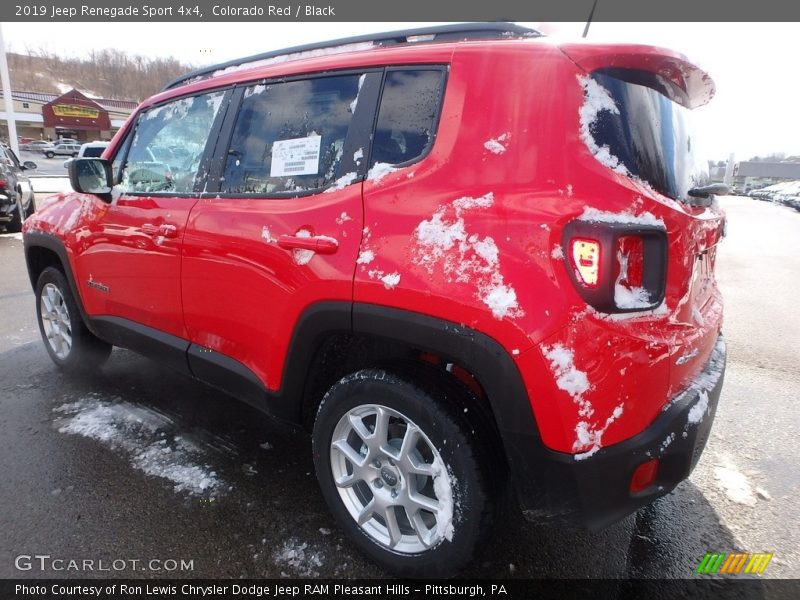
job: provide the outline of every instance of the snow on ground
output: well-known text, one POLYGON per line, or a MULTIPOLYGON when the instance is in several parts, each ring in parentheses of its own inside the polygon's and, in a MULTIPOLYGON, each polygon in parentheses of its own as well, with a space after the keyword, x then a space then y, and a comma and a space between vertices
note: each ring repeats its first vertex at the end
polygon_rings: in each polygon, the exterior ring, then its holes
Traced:
POLYGON ((320 575, 316 569, 322 567, 324 555, 319 551, 312 548, 305 542, 300 542, 297 538, 293 537, 285 541, 281 549, 274 553, 273 559, 277 565, 287 567, 292 573, 281 572, 282 576, 287 577, 291 576, 314 577, 320 575))
POLYGON ((114 450, 120 451, 126 455, 132 466, 149 475, 165 479, 172 483, 174 491, 200 496, 217 496, 224 486, 216 473, 202 461, 208 449, 181 436, 167 435, 173 424, 169 417, 149 408, 114 399, 110 401, 101 400, 98 395, 93 394, 71 403, 66 403, 52 410, 57 414, 56 425, 60 433, 83 436, 97 441, 114 450))
POLYGON ((746 475, 742 473, 730 459, 726 457, 722 457, 721 464, 714 467, 714 473, 717 485, 730 501, 739 504, 749 506, 756 506, 757 500, 753 487, 746 475))
POLYGON ((0 238, 12 239, 22 241, 22 232, 12 233, 3 232, 5 233, 0 233, 0 238))

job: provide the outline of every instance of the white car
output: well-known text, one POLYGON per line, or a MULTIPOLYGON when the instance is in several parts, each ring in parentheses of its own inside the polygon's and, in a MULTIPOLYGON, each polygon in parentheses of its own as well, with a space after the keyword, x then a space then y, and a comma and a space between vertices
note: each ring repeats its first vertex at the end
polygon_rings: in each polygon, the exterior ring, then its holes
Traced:
MULTIPOLYGON (((100 158, 104 150, 109 146, 110 142, 104 141, 96 141, 82 144, 77 154, 74 158, 100 158)), ((65 168, 68 168, 69 164, 73 159, 72 157, 63 162, 65 168)))

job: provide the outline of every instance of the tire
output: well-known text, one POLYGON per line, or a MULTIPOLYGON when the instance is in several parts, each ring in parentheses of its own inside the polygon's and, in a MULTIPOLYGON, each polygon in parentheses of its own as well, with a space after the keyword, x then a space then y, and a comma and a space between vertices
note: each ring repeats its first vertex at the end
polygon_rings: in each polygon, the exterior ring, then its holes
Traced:
POLYGON ((445 577, 455 573, 470 563, 490 530, 495 510, 496 486, 491 483, 492 463, 466 417, 459 398, 452 398, 454 388, 431 377, 422 369, 419 377, 404 368, 398 371, 374 368, 360 371, 346 377, 331 387, 321 403, 313 429, 313 452, 316 472, 323 496, 340 526, 357 547, 371 559, 399 577, 445 577))
POLYGON ((45 154, 46 157, 48 158, 52 158, 56 155, 51 151, 46 151, 45 154))
POLYGON ((26 219, 34 214, 36 210, 35 201, 35 194, 32 188, 31 188, 29 201, 27 209, 24 212, 26 219))
POLYGON ((97 369, 108 359, 112 346, 96 337, 86 327, 65 277, 61 271, 54 267, 48 267, 43 270, 38 279, 36 289, 36 302, 37 318, 44 345, 53 362, 61 369, 67 372, 88 372, 97 369))
POLYGON ((11 220, 7 222, 5 226, 7 231, 11 233, 17 233, 21 231, 22 224, 22 220, 21 215, 23 211, 22 209, 20 196, 18 195, 16 204, 16 208, 13 213, 11 220))
POLYGON ((76 152, 74 152, 71 154, 72 158, 76 158, 78 155, 78 153, 76 152))

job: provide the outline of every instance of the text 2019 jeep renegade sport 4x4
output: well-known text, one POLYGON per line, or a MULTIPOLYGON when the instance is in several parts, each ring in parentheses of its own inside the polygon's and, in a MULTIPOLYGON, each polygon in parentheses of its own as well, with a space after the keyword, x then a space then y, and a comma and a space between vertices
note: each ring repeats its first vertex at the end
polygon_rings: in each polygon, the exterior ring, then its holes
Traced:
POLYGON ((670 491, 691 472, 706 442, 719 396, 725 362, 721 298, 714 279, 715 254, 724 226, 687 123, 690 109, 709 101, 715 88, 708 75, 673 51, 637 45, 556 44, 511 24, 469 24, 350 39, 331 47, 306 47, 254 57, 189 74, 142 104, 99 159, 76 159, 69 165, 74 192, 54 197, 24 224, 25 251, 45 347, 56 364, 67 370, 98 366, 114 344, 137 350, 313 432, 313 452, 321 491, 341 527, 361 550, 394 572, 415 575, 446 574, 467 564, 489 529, 500 497, 509 490, 527 516, 604 527, 670 491))

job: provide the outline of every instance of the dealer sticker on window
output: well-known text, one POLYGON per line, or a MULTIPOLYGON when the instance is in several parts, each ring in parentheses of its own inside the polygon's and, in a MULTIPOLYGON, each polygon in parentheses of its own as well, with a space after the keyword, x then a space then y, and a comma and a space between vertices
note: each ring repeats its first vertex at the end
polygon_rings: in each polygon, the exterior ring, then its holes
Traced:
POLYGON ((317 174, 319 169, 319 160, 321 141, 321 135, 312 135, 307 137, 275 141, 272 148, 270 176, 275 177, 313 174, 317 174))

